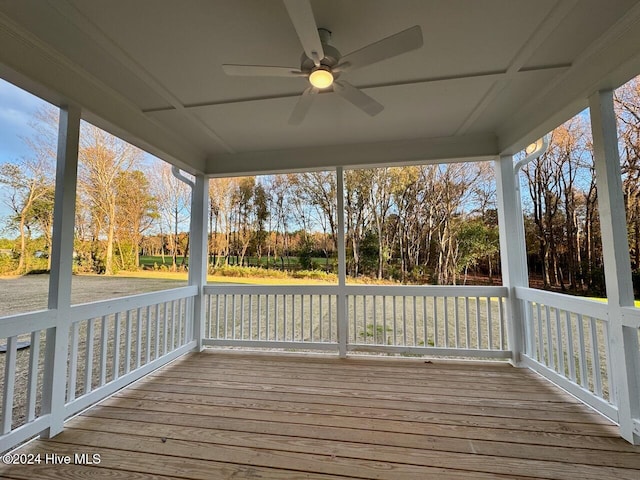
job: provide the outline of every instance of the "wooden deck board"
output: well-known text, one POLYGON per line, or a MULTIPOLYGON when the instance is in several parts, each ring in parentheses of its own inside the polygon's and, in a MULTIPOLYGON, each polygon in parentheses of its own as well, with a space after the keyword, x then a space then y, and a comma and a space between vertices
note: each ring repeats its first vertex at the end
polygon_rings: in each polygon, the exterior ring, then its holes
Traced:
MULTIPOLYGON (((475 416, 522 419, 542 420, 556 422, 574 422, 597 423, 611 426, 611 422, 596 412, 586 411, 573 405, 568 406, 565 410, 552 410, 547 410, 511 407, 507 408, 494 407, 486 404, 482 406, 459 404, 448 402, 438 403, 425 398, 421 402, 375 399, 376 408, 384 408, 391 412, 398 411, 413 415, 413 412, 431 413, 440 415, 445 414, 462 414, 466 416, 475 416)), ((226 399, 237 404, 244 404, 256 400, 264 402, 295 402, 304 405, 321 405, 326 408, 333 406, 362 407, 362 399, 344 396, 318 395, 282 392, 243 390, 240 398, 237 389, 218 388, 207 390, 207 395, 226 399)), ((171 382, 164 382, 161 378, 155 381, 136 384, 130 388, 136 390, 159 392, 202 394, 203 390, 202 386, 171 382)))
MULTIPOLYGON (((306 394, 321 397, 335 397, 360 398, 364 396, 373 400, 383 400, 418 403, 423 402, 447 404, 455 404, 482 407, 489 405, 498 408, 522 408, 531 410, 552 411, 560 411, 568 413, 583 411, 582 405, 572 399, 566 403, 558 401, 557 397, 552 401, 537 401, 529 399, 526 394, 522 394, 521 398, 514 399, 492 398, 490 402, 478 395, 458 395, 455 386, 443 392, 431 392, 420 394, 409 392, 401 392, 393 391, 381 392, 374 388, 368 389, 365 393, 350 387, 354 384, 341 383, 329 389, 315 387, 303 384, 295 385, 277 385, 265 381, 257 382, 242 382, 240 376, 233 380, 217 380, 175 377, 162 377, 161 382, 174 384, 199 386, 204 390, 213 390, 224 389, 240 391, 251 391, 265 393, 272 393, 286 392, 294 394, 306 394)), ((465 391, 469 388, 467 383, 465 391)))
MULTIPOLYGON (((252 374, 246 374, 241 377, 241 383, 267 385, 277 387, 314 387, 320 390, 324 388, 332 390, 337 386, 347 385, 350 391, 355 393, 372 391, 384 393, 389 392, 400 394, 409 394, 421 397, 427 395, 448 395, 451 391, 451 384, 447 385, 441 383, 426 383, 426 379, 420 384, 406 384, 402 381, 398 381, 397 377, 386 382, 382 379, 375 382, 360 381, 356 376, 349 381, 338 381, 329 378, 307 377, 289 374, 285 377, 275 377, 263 376, 255 370, 252 374)), ((524 397, 535 403, 543 402, 574 403, 581 403, 573 397, 555 392, 530 390, 526 391, 515 391, 511 389, 488 388, 477 382, 460 385, 456 385, 455 392, 457 398, 466 397, 492 399, 518 400, 524 397)), ((238 382, 237 371, 229 374, 201 371, 192 371, 178 368, 163 378, 173 378, 204 380, 210 380, 220 382, 238 382)))
POLYGON ((51 440, 37 440, 23 447, 20 452, 69 454, 86 452, 101 454, 100 465, 85 465, 0 467, 0 478, 27 479, 89 478, 108 479, 212 479, 222 478, 311 479, 371 478, 382 479, 577 479, 640 479, 640 449, 617 437, 617 427, 530 371, 499 363, 443 362, 426 363, 418 359, 338 358, 326 356, 209 351, 185 356, 68 422, 64 432, 51 440))
MULTIPOLYGON (((396 410, 377 408, 377 402, 373 402, 369 405, 351 406, 331 406, 315 403, 302 403, 294 401, 266 401, 251 399, 220 397, 206 394, 174 393, 138 390, 126 392, 126 399, 152 400, 169 403, 206 405, 217 407, 216 412, 228 411, 233 412, 238 409, 249 410, 283 412, 295 414, 328 415, 337 417, 403 421, 413 423, 485 427, 499 429, 505 427, 505 417, 496 418, 489 416, 441 413, 433 414, 413 410, 408 412, 397 408, 400 402, 395 402, 396 410)), ((604 429, 602 424, 597 424, 556 421, 509 418, 508 424, 510 428, 540 432, 559 433, 570 433, 602 436, 605 431, 611 436, 617 436, 617 429, 612 427, 604 429)))

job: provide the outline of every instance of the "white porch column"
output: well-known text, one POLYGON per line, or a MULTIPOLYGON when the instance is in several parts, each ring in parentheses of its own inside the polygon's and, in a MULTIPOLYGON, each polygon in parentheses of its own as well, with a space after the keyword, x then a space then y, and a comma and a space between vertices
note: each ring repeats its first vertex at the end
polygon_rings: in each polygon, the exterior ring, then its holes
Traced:
POLYGON ((207 227, 208 213, 208 190, 209 180, 203 175, 197 175, 192 190, 190 228, 190 251, 188 285, 195 285, 198 289, 198 295, 194 298, 193 319, 193 339, 197 341, 197 350, 202 351, 204 347, 202 342, 204 337, 205 327, 205 310, 203 289, 206 284, 208 261, 208 231, 207 227))
POLYGON ((496 179, 500 250, 503 285, 509 288, 509 297, 507 303, 507 326, 508 344, 513 354, 512 360, 515 365, 519 365, 524 346, 524 328, 525 320, 521 302, 516 299, 514 286, 528 286, 528 275, 524 229, 520 192, 512 155, 501 156, 494 164, 496 179))
POLYGON ((56 326, 47 330, 42 400, 43 413, 51 415, 51 426, 42 436, 46 438, 53 437, 62 431, 65 417, 65 410, 67 379, 67 359, 70 318, 71 292, 77 173, 81 109, 73 105, 60 108, 54 210, 54 216, 51 259, 51 269, 49 285, 48 308, 56 311, 56 326))
POLYGON ((337 331, 339 351, 339 356, 345 358, 347 351, 347 338, 348 334, 347 311, 347 298, 345 294, 346 276, 346 260, 345 237, 344 193, 344 173, 342 167, 336 167, 337 218, 338 230, 337 234, 338 262, 338 279, 339 293, 337 299, 337 331))
POLYGON ((623 325, 621 307, 633 306, 634 302, 625 211, 622 185, 616 121, 613 103, 613 93, 609 90, 595 93, 589 99, 592 132, 602 240, 606 287, 609 311, 609 348, 614 384, 614 399, 617 403, 621 435, 630 442, 640 445, 640 433, 634 427, 634 418, 640 418, 640 400, 638 392, 638 343, 637 330, 623 325))

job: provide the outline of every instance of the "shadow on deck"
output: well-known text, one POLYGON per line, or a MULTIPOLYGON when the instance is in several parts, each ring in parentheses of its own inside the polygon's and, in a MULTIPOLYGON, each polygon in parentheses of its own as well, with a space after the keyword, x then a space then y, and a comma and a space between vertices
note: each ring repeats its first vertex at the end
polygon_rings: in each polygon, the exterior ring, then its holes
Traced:
POLYGON ((640 479, 640 447, 633 447, 618 437, 618 427, 529 370, 498 363, 430 361, 413 359, 351 357, 347 359, 316 355, 257 353, 218 350, 186 355, 69 421, 64 432, 51 440, 35 440, 17 452, 41 454, 41 465, 1 466, 0 477, 16 479, 92 478, 99 479, 203 479, 240 478, 304 479, 370 478, 383 479, 487 479, 492 478, 599 479, 640 479), (68 454, 72 465, 51 465, 53 453, 59 461, 68 454))

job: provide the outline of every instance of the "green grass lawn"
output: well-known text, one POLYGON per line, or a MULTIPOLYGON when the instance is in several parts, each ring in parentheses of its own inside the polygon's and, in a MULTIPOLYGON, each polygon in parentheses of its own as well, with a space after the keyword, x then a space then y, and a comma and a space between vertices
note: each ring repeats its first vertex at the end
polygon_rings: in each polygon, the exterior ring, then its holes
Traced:
MULTIPOLYGON (((603 303, 607 303, 607 298, 599 297, 588 297, 588 299, 598 301, 603 303)), ((640 300, 635 300, 635 306, 636 308, 640 308, 640 300)))
MULTIPOLYGON (((168 255, 165 255, 164 259, 160 256, 140 256, 140 266, 144 268, 152 268, 157 265, 158 267, 163 265, 168 267, 172 265, 172 256, 168 255)), ((177 264, 181 265, 183 260, 183 256, 177 256, 177 264)), ((188 266, 188 257, 186 263, 188 266)))
MULTIPOLYGON (((268 261, 270 267, 277 268, 282 268, 283 262, 280 257, 269 257, 263 256, 259 258, 254 256, 250 256, 244 258, 244 264, 251 266, 261 266, 266 267, 268 261)), ((165 255, 164 262, 161 256, 140 256, 140 263, 143 268, 154 268, 154 266, 172 266, 172 257, 169 255, 165 255)), ((295 256, 284 257, 284 264, 285 268, 299 268, 299 259, 295 256)), ((323 257, 312 257, 313 264, 322 269, 327 265, 327 259, 323 257)), ((337 262, 336 258, 329 258, 329 265, 336 268, 337 262)), ((237 261, 236 257, 232 257, 228 260, 230 265, 236 265, 237 261)), ((177 261, 178 265, 182 265, 182 256, 178 256, 177 261)), ((188 258, 186 263, 188 264, 188 258)))
MULTIPOLYGON (((282 278, 237 277, 227 277, 219 275, 207 275, 207 282, 212 283, 264 285, 330 285, 334 283, 314 279, 282 278)), ((140 278, 155 279, 178 280, 183 279, 186 281, 188 276, 187 272, 154 271, 152 270, 141 270, 132 272, 122 271, 117 274, 118 277, 129 278, 140 278)))

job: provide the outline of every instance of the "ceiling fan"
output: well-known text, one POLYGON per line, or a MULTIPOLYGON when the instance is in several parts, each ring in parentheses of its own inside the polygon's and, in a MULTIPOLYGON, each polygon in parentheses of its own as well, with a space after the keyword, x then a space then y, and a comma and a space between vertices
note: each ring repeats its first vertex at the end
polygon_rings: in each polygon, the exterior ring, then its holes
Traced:
POLYGON ((420 48, 423 44, 422 32, 420 26, 415 26, 390 36, 343 56, 329 42, 331 34, 329 30, 317 27, 309 0, 283 0, 304 50, 299 68, 274 66, 225 64, 221 66, 225 73, 232 76, 257 76, 302 77, 307 78, 310 84, 301 95, 289 119, 289 124, 296 125, 301 123, 309 110, 315 94, 322 92, 335 92, 370 116, 375 116, 384 109, 382 105, 348 82, 339 78, 342 73, 375 63, 420 48))

